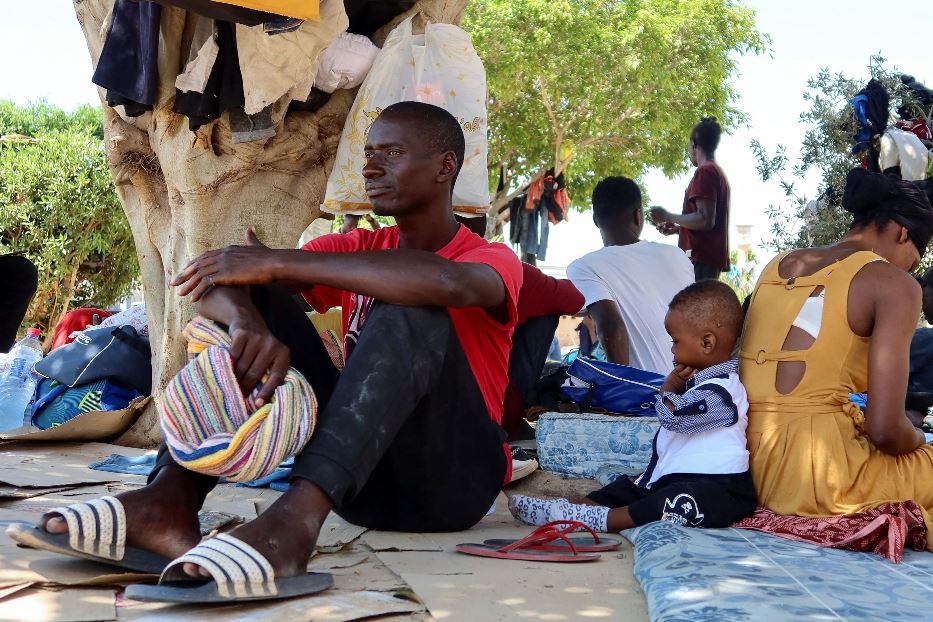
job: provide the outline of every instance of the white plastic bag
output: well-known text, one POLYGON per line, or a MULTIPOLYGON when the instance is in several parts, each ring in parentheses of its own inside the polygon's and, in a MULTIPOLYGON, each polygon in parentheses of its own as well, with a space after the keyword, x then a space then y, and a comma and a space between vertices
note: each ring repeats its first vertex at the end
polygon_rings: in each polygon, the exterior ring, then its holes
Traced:
POLYGON ((457 26, 446 24, 428 24, 424 35, 412 35, 412 17, 401 23, 391 32, 358 93, 345 125, 332 171, 328 181, 322 210, 336 214, 366 214, 372 209, 365 192, 362 171, 365 164, 364 147, 369 128, 383 110, 390 105, 402 101, 418 101, 443 107, 461 122, 466 144, 464 163, 453 192, 453 206, 456 213, 468 216, 484 215, 489 206, 487 156, 486 78, 482 62, 474 50, 468 34, 457 26))

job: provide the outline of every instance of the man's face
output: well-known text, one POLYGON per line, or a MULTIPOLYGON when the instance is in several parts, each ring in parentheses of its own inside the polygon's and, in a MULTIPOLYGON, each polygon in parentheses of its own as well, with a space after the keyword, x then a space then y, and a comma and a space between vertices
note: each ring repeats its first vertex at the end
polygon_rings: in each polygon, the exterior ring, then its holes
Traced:
POLYGON ((688 145, 688 155, 691 162, 694 166, 698 166, 697 155, 697 145, 695 141, 691 138, 688 145))
POLYGON ((404 118, 380 117, 371 127, 364 150, 366 162, 362 172, 365 180, 365 189, 375 214, 395 217, 416 211, 423 206, 429 204, 437 195, 439 183, 438 176, 443 167, 443 154, 431 152, 412 121, 404 118))

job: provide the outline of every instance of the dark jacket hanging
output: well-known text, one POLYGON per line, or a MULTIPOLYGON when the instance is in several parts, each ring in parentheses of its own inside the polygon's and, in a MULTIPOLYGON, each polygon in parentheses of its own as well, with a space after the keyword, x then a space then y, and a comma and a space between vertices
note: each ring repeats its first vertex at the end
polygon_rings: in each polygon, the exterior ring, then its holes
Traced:
POLYGON ((158 94, 158 48, 161 13, 162 7, 151 2, 126 0, 115 0, 109 29, 92 81, 107 91, 106 98, 109 106, 124 105, 127 116, 137 116, 153 108, 158 94))

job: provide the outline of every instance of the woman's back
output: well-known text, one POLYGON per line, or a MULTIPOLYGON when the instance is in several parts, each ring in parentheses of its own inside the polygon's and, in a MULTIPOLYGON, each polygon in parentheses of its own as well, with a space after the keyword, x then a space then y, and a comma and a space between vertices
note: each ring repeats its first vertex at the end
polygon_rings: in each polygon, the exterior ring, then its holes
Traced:
POLYGON ((867 391, 874 304, 865 293, 884 279, 898 274, 875 253, 837 247, 826 249, 809 249, 779 256, 764 271, 751 301, 742 340, 740 376, 749 396, 748 448, 752 475, 761 504, 784 515, 819 516, 849 514, 891 502, 913 500, 922 506, 928 529, 932 524, 930 511, 933 507, 933 489, 926 484, 933 475, 933 448, 927 445, 899 457, 883 453, 866 437, 864 412, 848 400, 850 393, 867 391), (793 324, 806 301, 822 295, 822 314, 809 334, 793 324))
POLYGON ((752 402, 761 411, 774 411, 780 404, 780 412, 785 413, 801 408, 811 410, 815 407, 837 409, 847 402, 849 394, 867 390, 867 369, 869 338, 856 334, 850 325, 849 293, 854 278, 869 263, 883 260, 872 252, 849 250, 841 253, 834 249, 809 249, 779 256, 767 266, 760 279, 750 306, 742 341, 742 378, 752 402), (794 324, 808 300, 823 311, 816 321, 818 333, 813 335, 794 324))

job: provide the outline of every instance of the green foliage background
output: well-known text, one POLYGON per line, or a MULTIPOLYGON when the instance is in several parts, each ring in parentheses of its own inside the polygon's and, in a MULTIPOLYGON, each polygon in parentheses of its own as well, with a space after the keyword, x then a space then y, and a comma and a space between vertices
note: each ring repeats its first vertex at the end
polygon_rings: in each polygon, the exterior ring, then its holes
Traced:
POLYGON ((463 23, 485 65, 488 79, 490 136, 489 163, 494 191, 502 167, 508 174, 506 193, 549 167, 567 165, 568 190, 575 207, 588 207, 591 189, 601 177, 622 174, 636 179, 652 167, 660 167, 668 176, 683 172, 687 167, 686 150, 690 129, 703 116, 715 115, 726 130, 746 119, 734 105, 737 96, 736 67, 740 54, 766 52, 771 41, 756 29, 754 10, 730 0, 476 0, 469 4, 463 23))
POLYGON ((0 252, 23 251, 38 266, 40 285, 25 322, 47 331, 57 322, 61 314, 75 307, 109 305, 123 298, 137 283, 139 269, 131 232, 115 192, 104 149, 101 109, 86 104, 69 113, 44 102, 22 105, 0 99, 0 204, 0 252))

